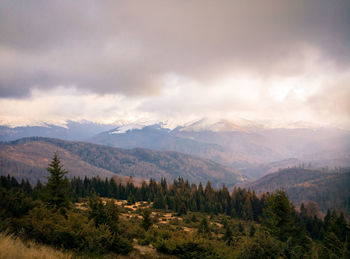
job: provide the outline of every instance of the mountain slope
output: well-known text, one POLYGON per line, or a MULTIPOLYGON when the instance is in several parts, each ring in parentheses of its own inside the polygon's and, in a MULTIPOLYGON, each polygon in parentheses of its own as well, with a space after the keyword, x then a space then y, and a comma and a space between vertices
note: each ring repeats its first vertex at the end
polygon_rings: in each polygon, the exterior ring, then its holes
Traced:
POLYGON ((98 134, 88 140, 94 143, 107 145, 115 147, 126 148, 133 148, 138 147, 159 150, 168 150, 180 152, 201 157, 202 158, 209 159, 233 168, 239 168, 243 165, 261 163, 267 161, 274 161, 282 158, 279 154, 272 150, 260 141, 261 137, 257 134, 234 131, 230 132, 204 131, 188 131, 190 130, 182 131, 181 127, 171 130, 156 124, 154 125, 132 128, 131 126, 127 131, 122 127, 98 134))
POLYGON ((345 209, 350 213, 350 169, 332 170, 334 171, 322 170, 315 170, 299 168, 292 168, 288 169, 284 169, 274 173, 266 175, 260 179, 250 183, 241 184, 242 187, 254 189, 258 193, 269 192, 273 192, 279 189, 285 190, 291 200, 295 205, 299 206, 302 201, 316 201, 322 210, 329 208, 345 209))
POLYGON ((46 168, 48 164, 51 160, 54 152, 57 152, 64 164, 64 166, 69 172, 68 177, 79 176, 83 177, 84 176, 93 177, 91 176, 110 177, 115 175, 111 172, 102 168, 99 168, 80 159, 80 157, 62 148, 53 145, 44 141, 31 141, 28 139, 14 142, 0 144, 0 175, 9 175, 21 178, 28 178, 31 182, 35 182, 37 179, 44 180, 48 175, 46 168))
POLYGON ((152 177, 158 180, 162 177, 171 180, 180 176, 190 181, 195 183, 211 181, 213 185, 218 187, 225 183, 229 187, 243 180, 241 176, 236 172, 215 162, 176 152, 170 151, 157 151, 138 148, 129 150, 87 143, 66 141, 57 139, 41 138, 27 138, 15 141, 0 144, 0 152, 1 174, 10 174, 24 177, 27 175, 37 178, 42 178, 45 174, 45 169, 53 154, 57 151, 65 167, 73 176, 93 175, 110 176, 117 174, 121 176, 129 176, 146 179, 147 180, 152 177), (28 168, 23 172, 21 169, 28 168))
POLYGON ((201 158, 210 159, 222 164, 228 164, 232 159, 232 154, 230 154, 226 148, 217 144, 197 141, 187 137, 176 136, 171 130, 160 127, 157 125, 152 125, 139 128, 132 128, 126 131, 123 129, 118 128, 105 132, 103 132, 89 139, 92 143, 107 145, 114 147, 125 148, 139 148, 137 147, 166 151, 174 151, 184 153, 201 157, 201 158))
POLYGON ((172 150, 189 154, 212 160, 241 172, 248 177, 257 178, 271 172, 275 169, 302 164, 311 164, 318 167, 323 166, 350 166, 350 132, 345 130, 327 129, 269 129, 237 126, 226 121, 221 121, 211 124, 206 121, 199 121, 183 127, 178 127, 172 130, 165 128, 160 124, 149 126, 125 126, 101 133, 91 138, 92 142, 116 147, 129 148, 139 147, 160 150, 172 150))

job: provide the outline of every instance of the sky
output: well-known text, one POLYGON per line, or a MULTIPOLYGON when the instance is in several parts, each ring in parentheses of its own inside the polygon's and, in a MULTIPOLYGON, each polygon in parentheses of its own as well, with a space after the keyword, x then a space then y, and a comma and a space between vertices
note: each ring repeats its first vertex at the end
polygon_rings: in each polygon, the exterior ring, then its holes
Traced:
POLYGON ((246 1, 178 0, 122 1, 62 0, 58 1, 44 0, 25 1, 15 0, 0 0, 0 124, 15 126, 45 123, 63 124, 68 120, 80 121, 85 120, 101 123, 167 122, 177 125, 205 117, 235 121, 245 119, 282 127, 296 123, 350 129, 350 1, 340 0, 256 0, 246 1))

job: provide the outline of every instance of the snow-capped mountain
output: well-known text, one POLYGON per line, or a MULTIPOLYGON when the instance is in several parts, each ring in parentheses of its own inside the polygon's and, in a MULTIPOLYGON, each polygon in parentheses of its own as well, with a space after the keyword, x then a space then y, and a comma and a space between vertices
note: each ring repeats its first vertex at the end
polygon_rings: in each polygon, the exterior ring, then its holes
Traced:
POLYGON ((80 141, 85 140, 101 132, 107 131, 115 127, 117 125, 104 124, 100 124, 86 121, 80 122, 73 121, 69 121, 64 125, 55 125, 42 123, 42 126, 24 126, 18 127, 0 126, 0 141, 10 141, 25 137, 34 137, 32 136, 45 137, 58 138, 66 140, 78 140, 80 141))
POLYGON ((139 129, 141 129, 145 127, 144 125, 138 124, 125 124, 127 125, 123 125, 119 126, 116 128, 108 132, 108 134, 122 134, 132 130, 139 129))
POLYGON ((273 168, 297 165, 306 162, 319 166, 350 166, 350 131, 327 129, 309 129, 305 128, 287 129, 270 129, 248 122, 240 124, 224 120, 215 121, 207 119, 203 119, 172 129, 167 128, 162 124, 158 124, 146 126, 134 125, 126 125, 108 132, 101 133, 91 138, 91 142, 124 148, 131 148, 140 147, 158 150, 171 150, 186 153, 213 160, 220 163, 245 172, 254 177, 270 172, 273 168), (265 169, 256 173, 257 167, 265 169))

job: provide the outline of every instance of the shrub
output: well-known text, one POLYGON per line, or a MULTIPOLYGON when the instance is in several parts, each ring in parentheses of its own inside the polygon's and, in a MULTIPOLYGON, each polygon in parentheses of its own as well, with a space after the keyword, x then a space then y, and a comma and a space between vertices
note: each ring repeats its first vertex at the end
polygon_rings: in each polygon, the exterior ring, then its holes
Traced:
POLYGON ((278 258, 283 257, 284 248, 284 244, 271 236, 268 232, 262 231, 255 234, 254 238, 248 238, 243 242, 239 252, 239 258, 245 259, 268 258, 278 258))
POLYGON ((178 256, 181 258, 233 258, 233 250, 228 247, 224 244, 216 241, 206 239, 183 233, 181 234, 175 233, 168 239, 159 239, 155 245, 156 249, 160 252, 164 253, 178 256))
POLYGON ((66 215, 62 215, 55 210, 44 208, 35 208, 23 220, 22 225, 25 231, 26 236, 34 239, 40 242, 62 248, 71 249, 77 252, 87 254, 94 255, 103 254, 112 251, 119 253, 128 253, 132 248, 131 242, 117 233, 113 233, 107 224, 101 224, 96 226, 94 222, 80 213, 68 211, 66 215))

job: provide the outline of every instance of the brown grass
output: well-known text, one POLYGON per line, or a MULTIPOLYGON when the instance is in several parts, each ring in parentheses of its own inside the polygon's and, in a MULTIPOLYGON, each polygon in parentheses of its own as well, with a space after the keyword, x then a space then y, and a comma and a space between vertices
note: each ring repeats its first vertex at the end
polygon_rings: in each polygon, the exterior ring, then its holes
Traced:
POLYGON ((24 243, 21 240, 10 235, 0 234, 0 258, 13 259, 21 259, 25 258, 32 259, 70 259, 75 257, 72 254, 64 253, 60 251, 53 248, 47 246, 41 245, 31 242, 24 243))

